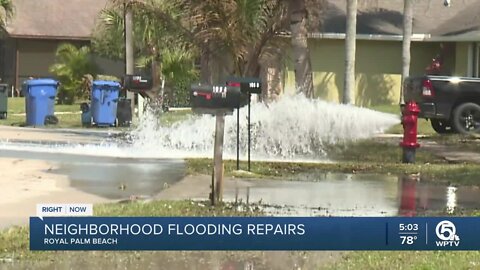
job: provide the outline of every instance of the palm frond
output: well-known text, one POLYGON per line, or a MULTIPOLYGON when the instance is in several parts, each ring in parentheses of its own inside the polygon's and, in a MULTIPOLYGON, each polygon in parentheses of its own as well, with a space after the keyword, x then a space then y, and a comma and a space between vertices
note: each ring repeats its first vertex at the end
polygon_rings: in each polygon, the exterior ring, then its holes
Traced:
POLYGON ((64 43, 59 45, 56 51, 56 63, 49 67, 49 71, 54 74, 61 83, 61 86, 59 90, 59 94, 64 97, 69 97, 68 102, 73 102, 75 96, 80 96, 84 94, 81 86, 84 80, 85 75, 89 74, 93 76, 98 72, 98 68, 92 60, 90 48, 86 46, 80 48, 68 43, 64 43))
POLYGON ((11 18, 14 14, 14 6, 12 0, 0 0, 0 27, 4 27, 7 19, 11 18))

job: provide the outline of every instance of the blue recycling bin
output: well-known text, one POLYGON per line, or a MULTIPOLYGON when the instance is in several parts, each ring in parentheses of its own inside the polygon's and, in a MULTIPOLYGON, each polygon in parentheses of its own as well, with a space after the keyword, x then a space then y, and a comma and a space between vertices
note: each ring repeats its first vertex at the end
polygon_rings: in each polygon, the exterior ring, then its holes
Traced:
POLYGON ((26 117, 26 124, 30 126, 41 126, 45 125, 46 119, 54 116, 54 111, 55 99, 58 86, 58 82, 52 79, 33 79, 25 82, 22 88, 24 92, 25 97, 26 117))
POLYGON ((116 124, 117 107, 119 95, 119 92, 121 87, 119 82, 111 81, 94 81, 92 88, 91 109, 93 120, 94 125, 99 126, 115 126, 116 124))

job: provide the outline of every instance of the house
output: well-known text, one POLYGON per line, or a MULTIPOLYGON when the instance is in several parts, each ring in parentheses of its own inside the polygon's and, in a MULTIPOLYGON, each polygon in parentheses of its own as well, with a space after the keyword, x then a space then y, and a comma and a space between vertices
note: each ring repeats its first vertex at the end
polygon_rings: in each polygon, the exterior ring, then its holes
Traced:
MULTIPOLYGON (((445 7, 442 0, 415 0, 412 43, 410 75, 422 75, 435 57, 441 54, 444 60, 442 74, 446 75, 479 77, 480 47, 480 0, 452 0, 452 7, 445 7)), ((403 24, 403 0, 367 0, 358 2, 356 64, 356 83, 355 104, 361 106, 369 106, 389 103, 393 104, 399 101, 401 83, 403 24)), ((325 0, 326 4, 321 25, 316 31, 311 31, 309 38, 309 47, 314 78, 315 96, 337 103, 342 100, 344 73, 345 49, 344 45, 346 18, 346 0, 325 0)), ((285 76, 284 92, 292 92, 294 88, 293 63, 290 59, 285 76)), ((288 48, 285 55, 291 55, 288 48)), ((288 32, 284 37, 289 38, 288 32)), ((276 69, 271 69, 274 74, 276 69)))
MULTIPOLYGON (((63 42, 70 42, 80 46, 89 44, 98 14, 107 4, 107 0, 13 0, 15 8, 15 16, 7 23, 4 38, 0 40, 0 77, 16 89, 29 77, 51 77, 47 67, 54 63, 56 47, 63 42)), ((480 10, 480 0, 452 0, 452 7, 445 7, 442 0, 415 0, 410 74, 415 75, 425 74, 425 70, 436 56, 441 55, 444 61, 442 72, 447 75, 464 76, 480 76, 480 19, 477 14, 480 10)), ((356 82, 355 104, 366 106, 398 102, 401 82, 402 54, 403 0, 360 0, 358 4, 357 29, 356 82)), ((328 100, 338 102, 342 99, 344 75, 344 52, 346 0, 318 0, 325 3, 321 16, 323 21, 311 31, 309 43, 316 96, 328 100)), ((293 67, 288 46, 287 49, 273 48, 279 57, 262 67, 262 76, 267 83, 270 92, 293 92, 294 86, 293 67), (282 72, 278 67, 287 62, 286 72, 282 72)), ((123 64, 96 57, 97 62, 106 74, 121 76, 125 70, 123 64)), ((282 38, 290 38, 287 32, 282 38)))
MULTIPOLYGON (((0 42, 0 77, 5 82, 13 86, 15 90, 19 89, 23 81, 30 77, 49 77, 53 76, 48 70, 55 60, 55 52, 59 44, 67 42, 80 46, 90 44, 91 37, 99 12, 106 7, 107 0, 71 0, 67 1, 61 0, 12 0, 15 8, 15 13, 12 19, 8 21, 0 42)), ((123 65, 112 61, 96 57, 96 61, 104 73, 120 77, 124 71, 123 65)))

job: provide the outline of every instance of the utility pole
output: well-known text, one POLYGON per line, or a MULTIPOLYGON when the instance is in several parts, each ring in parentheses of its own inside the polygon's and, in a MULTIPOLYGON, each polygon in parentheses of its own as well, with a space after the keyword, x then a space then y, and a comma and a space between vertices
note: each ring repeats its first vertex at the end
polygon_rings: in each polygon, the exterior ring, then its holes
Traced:
POLYGON ((357 7, 357 0, 347 0, 347 13, 345 45, 345 76, 344 81, 343 104, 354 104, 355 80, 356 43, 357 7))
MULTIPOLYGON (((125 12, 124 24, 125 36, 125 55, 126 75, 133 75, 135 71, 134 70, 134 59, 133 36, 133 16, 132 11, 129 4, 129 0, 124 4, 125 12)), ((132 91, 127 91, 126 96, 127 94, 127 99, 130 99, 131 105, 132 117, 135 113, 135 95, 132 91)))
POLYGON ((411 42, 413 23, 413 16, 414 0, 404 0, 403 28, 402 56, 402 75, 401 79, 400 100, 400 104, 402 105, 405 103, 403 90, 404 84, 404 80, 409 76, 410 68, 411 55, 410 54, 411 42))

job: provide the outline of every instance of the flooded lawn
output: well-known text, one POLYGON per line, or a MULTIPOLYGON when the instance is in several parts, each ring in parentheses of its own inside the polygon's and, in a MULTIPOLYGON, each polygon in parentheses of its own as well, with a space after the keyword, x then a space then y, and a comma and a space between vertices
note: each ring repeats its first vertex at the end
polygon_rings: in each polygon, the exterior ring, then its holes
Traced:
POLYGON ((451 186, 441 183, 388 175, 352 174, 324 173, 326 174, 304 175, 294 178, 289 181, 273 180, 249 180, 250 186, 246 187, 227 190, 225 197, 230 200, 239 200, 253 202, 261 202, 268 205, 266 209, 273 215, 318 216, 406 216, 425 215, 442 212, 453 213, 457 211, 480 209, 480 189, 475 186, 451 186))

